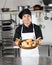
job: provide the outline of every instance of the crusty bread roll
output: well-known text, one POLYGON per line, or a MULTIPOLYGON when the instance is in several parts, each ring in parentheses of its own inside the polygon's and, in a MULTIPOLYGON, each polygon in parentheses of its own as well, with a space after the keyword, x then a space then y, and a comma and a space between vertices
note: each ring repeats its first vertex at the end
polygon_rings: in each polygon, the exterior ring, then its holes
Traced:
POLYGON ((24 41, 20 44, 22 44, 22 46, 27 47, 31 47, 31 44, 26 41, 24 41))
POLYGON ((23 47, 29 47, 36 46, 36 42, 34 41, 31 40, 33 39, 29 39, 25 41, 24 41, 21 43, 23 47))
POLYGON ((34 41, 34 44, 33 42, 32 46, 36 46, 36 41, 34 41))
POLYGON ((23 45, 21 46, 25 46, 27 42, 25 41, 24 40, 21 44, 23 45))
POLYGON ((27 42, 32 42, 32 39, 28 39, 28 40, 25 41, 27 42))

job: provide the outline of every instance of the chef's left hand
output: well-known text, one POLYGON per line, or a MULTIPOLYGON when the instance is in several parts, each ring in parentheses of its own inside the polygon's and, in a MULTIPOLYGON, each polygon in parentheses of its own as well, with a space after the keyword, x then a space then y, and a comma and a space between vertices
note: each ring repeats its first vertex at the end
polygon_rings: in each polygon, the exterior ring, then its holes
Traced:
POLYGON ((42 44, 42 40, 41 37, 38 37, 36 40, 37 45, 41 45, 42 44))

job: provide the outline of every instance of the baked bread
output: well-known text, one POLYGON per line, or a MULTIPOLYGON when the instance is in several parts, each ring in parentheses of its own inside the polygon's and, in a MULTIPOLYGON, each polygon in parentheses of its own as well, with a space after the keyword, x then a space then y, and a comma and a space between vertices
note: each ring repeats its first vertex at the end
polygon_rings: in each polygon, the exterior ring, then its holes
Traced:
POLYGON ((24 41, 21 43, 23 47, 31 47, 31 45, 29 45, 29 43, 25 41, 24 41))
POLYGON ((36 42, 34 41, 33 40, 34 44, 33 42, 32 46, 36 46, 36 42))
POLYGON ((26 40, 21 43, 23 47, 29 47, 36 46, 36 42, 31 39, 27 39, 29 40, 26 40))

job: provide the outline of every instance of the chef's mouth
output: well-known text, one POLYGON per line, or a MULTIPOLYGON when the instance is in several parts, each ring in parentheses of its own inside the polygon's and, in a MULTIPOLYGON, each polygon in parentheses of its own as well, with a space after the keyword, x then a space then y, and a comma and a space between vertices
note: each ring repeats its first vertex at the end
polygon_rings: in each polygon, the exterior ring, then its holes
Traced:
POLYGON ((28 26, 32 23, 24 23, 25 26, 30 27, 28 26))

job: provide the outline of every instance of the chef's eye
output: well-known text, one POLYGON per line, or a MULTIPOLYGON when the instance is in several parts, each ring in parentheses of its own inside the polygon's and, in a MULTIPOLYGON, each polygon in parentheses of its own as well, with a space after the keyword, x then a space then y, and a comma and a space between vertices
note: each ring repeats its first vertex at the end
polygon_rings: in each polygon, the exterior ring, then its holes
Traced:
POLYGON ((24 17, 26 17, 25 15, 24 17))

